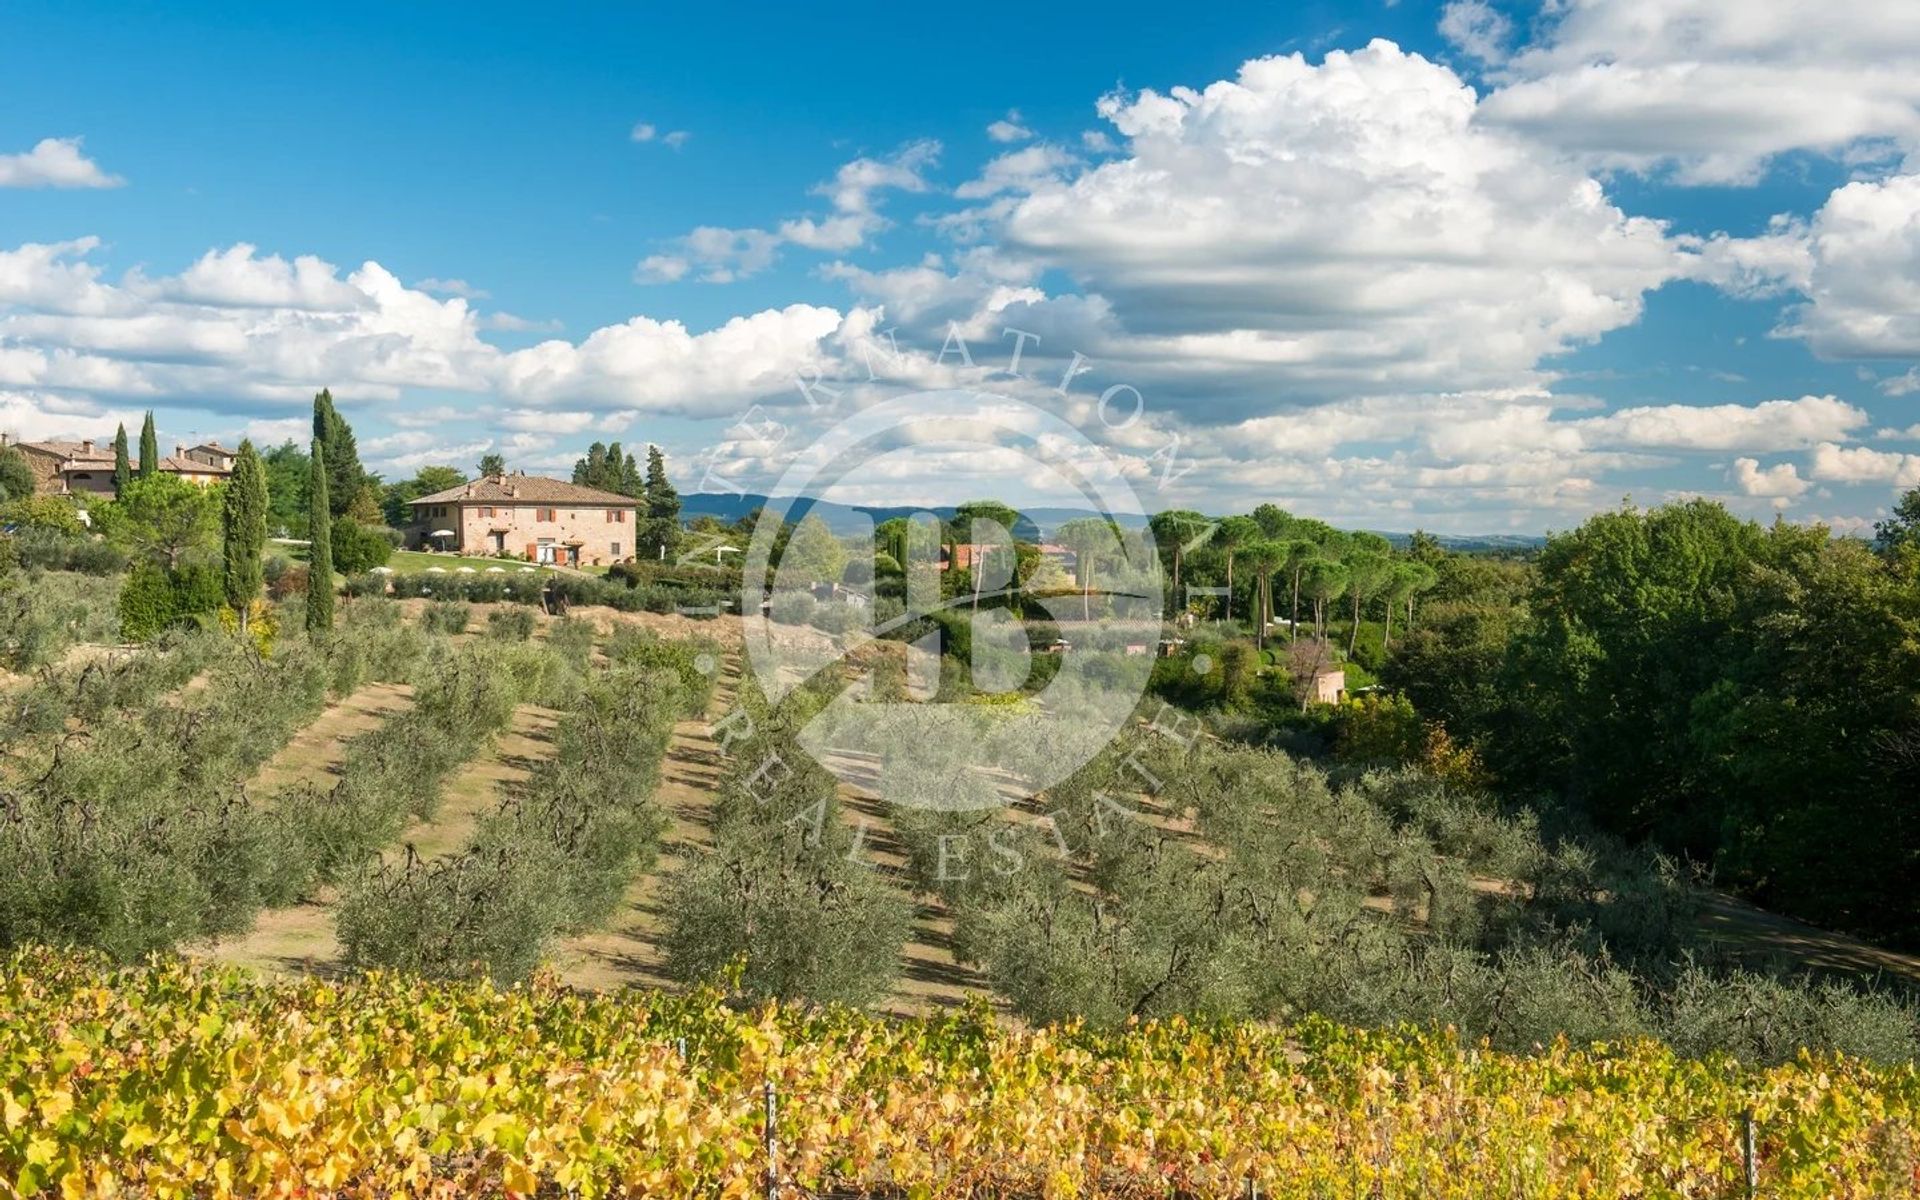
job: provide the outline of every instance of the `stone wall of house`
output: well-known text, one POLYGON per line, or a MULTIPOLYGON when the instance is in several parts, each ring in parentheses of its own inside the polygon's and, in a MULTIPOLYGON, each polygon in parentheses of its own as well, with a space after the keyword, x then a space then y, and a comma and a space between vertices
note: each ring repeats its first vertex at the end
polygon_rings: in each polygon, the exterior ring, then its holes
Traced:
POLYGON ((48 453, 26 444, 16 445, 35 475, 35 491, 40 494, 56 494, 62 491, 63 486, 60 472, 63 456, 48 453))
POLYGON ((531 503, 491 504, 470 501, 454 504, 420 506, 415 527, 423 544, 434 545, 429 536, 436 529, 453 529, 458 536, 456 548, 469 555, 494 556, 502 549, 518 558, 541 562, 541 542, 551 544, 555 561, 566 561, 567 546, 578 541, 579 565, 607 565, 634 556, 636 512, 633 508, 531 503))

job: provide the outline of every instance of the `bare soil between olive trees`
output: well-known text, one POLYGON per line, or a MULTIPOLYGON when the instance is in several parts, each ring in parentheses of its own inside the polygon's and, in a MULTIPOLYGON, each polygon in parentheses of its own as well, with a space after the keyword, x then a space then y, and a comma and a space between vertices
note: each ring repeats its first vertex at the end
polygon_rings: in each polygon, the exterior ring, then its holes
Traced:
MULTIPOLYGON (((705 636, 728 646, 708 713, 674 726, 655 799, 669 820, 655 868, 631 883, 615 916, 600 930, 563 939, 550 958, 561 981, 587 990, 675 986, 666 974, 662 940, 666 881, 691 857, 711 850, 712 804, 726 766, 714 727, 731 710, 743 667, 737 622, 694 620, 677 614, 632 614, 578 608, 571 614, 607 630, 635 623, 668 637, 705 636)), ((856 832, 861 858, 893 880, 915 909, 912 932, 901 952, 900 973, 882 1010, 901 1015, 918 1014, 982 998, 999 1005, 985 976, 954 953, 954 914, 936 897, 912 892, 904 853, 880 797, 871 789, 871 765, 847 755, 829 763, 840 779, 841 816, 856 832)), ((1741 959, 1757 964, 1776 962, 1850 975, 1890 975, 1920 982, 1920 959, 1765 911, 1736 898, 1715 894, 1700 917, 1704 932, 1741 959)), ((400 854, 409 843, 422 858, 458 852, 480 816, 524 785, 534 764, 553 753, 552 731, 561 714, 522 705, 510 726, 446 784, 431 821, 416 822, 387 853, 400 854)), ((336 703, 262 767, 249 787, 263 794, 304 781, 322 783, 337 773, 350 741, 408 708, 412 694, 405 685, 373 684, 336 703)), ((262 913, 250 932, 199 949, 210 957, 275 973, 337 974, 346 969, 334 930, 333 896, 323 892, 306 903, 262 913)), ((1194 839, 1190 815, 1161 811, 1143 799, 1140 815, 1171 836, 1194 839)), ((1008 810, 1013 819, 1037 819, 1039 808, 1016 802, 1008 810)), ((491 605, 475 605, 477 630, 491 605)), ((405 600, 409 618, 426 602, 405 600)))

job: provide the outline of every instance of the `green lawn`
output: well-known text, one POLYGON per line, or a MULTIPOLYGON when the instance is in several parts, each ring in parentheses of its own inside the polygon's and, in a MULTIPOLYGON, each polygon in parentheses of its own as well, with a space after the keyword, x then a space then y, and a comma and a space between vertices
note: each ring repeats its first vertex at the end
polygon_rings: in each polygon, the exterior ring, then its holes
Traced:
POLYGON ((396 550, 386 564, 397 573, 419 573, 435 567, 450 571, 466 566, 482 572, 490 567, 500 567, 509 572, 516 572, 522 567, 538 565, 519 560, 459 556, 454 554, 396 550))
MULTIPOLYGON (((490 567, 500 567, 509 572, 516 572, 522 567, 535 565, 523 561, 461 556, 453 554, 395 550, 387 564, 394 572, 404 574, 420 573, 436 567, 450 572, 464 566, 482 572, 490 567)), ((297 562, 307 562, 308 548, 304 542, 295 544, 270 539, 265 549, 265 555, 283 555, 297 562)))

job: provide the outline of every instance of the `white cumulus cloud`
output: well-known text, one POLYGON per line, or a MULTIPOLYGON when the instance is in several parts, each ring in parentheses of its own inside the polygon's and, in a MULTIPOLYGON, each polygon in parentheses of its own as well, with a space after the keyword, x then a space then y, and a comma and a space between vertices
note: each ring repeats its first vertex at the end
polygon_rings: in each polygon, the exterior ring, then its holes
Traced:
POLYGON ((1006 116, 989 124, 986 131, 991 140, 1001 143, 1010 143, 1028 139, 1033 136, 1032 130, 1025 126, 1018 110, 1009 110, 1006 116))
POLYGON ((1736 484, 1744 495, 1779 500, 1790 500, 1806 493, 1813 485, 1810 481, 1800 478, 1795 463, 1783 462, 1764 468, 1754 458, 1742 457, 1734 460, 1733 471, 1736 484))
POLYGON ((1920 148, 1920 6, 1883 0, 1559 0, 1544 7, 1544 36, 1515 55, 1484 105, 1484 117, 1610 166, 1642 170, 1672 167, 1683 182, 1752 183, 1770 160, 1793 149, 1843 154, 1865 140, 1883 140, 1909 151, 1920 148))
POLYGON ((1881 451, 1866 447, 1848 447, 1831 444, 1823 444, 1814 448, 1810 469, 1811 478, 1819 481, 1846 484, 1882 483, 1901 488, 1920 486, 1920 455, 1881 451))
POLYGON ((88 189, 122 187, 124 180, 103 170, 82 152, 82 138, 44 138, 26 152, 0 155, 0 188, 69 188, 88 189))
POLYGON ((1541 360, 1638 320, 1646 292, 1691 269, 1687 249, 1656 221, 1629 216, 1608 201, 1599 182, 1534 144, 1478 120, 1475 93, 1448 69, 1381 41, 1358 52, 1330 52, 1318 66, 1297 55, 1252 60, 1229 82, 1107 98, 1101 111, 1129 141, 1126 153, 1059 182, 1039 182, 1009 210, 1000 229, 1001 251, 1065 270, 1091 295, 1079 308, 1113 353, 1135 360, 1174 362, 1203 378, 1232 374, 1294 397, 1511 386, 1535 378, 1541 360))
POLYGON ((1439 30, 1446 39, 1464 53, 1483 62, 1496 63, 1506 58, 1513 30, 1511 21, 1506 15, 1482 0, 1450 0, 1443 9, 1439 30))

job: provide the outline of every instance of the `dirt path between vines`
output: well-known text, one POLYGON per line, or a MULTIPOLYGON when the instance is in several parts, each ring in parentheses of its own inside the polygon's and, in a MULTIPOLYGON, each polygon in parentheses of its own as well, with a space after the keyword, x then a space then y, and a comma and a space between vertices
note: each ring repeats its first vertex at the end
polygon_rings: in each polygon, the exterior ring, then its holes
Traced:
POLYGON ((739 659, 731 654, 724 657, 706 715, 677 722, 672 732, 654 798, 669 820, 655 869, 629 884, 619 908, 605 929, 562 939, 550 958, 565 983, 590 990, 612 990, 627 986, 658 987, 675 986, 662 972, 664 957, 660 943, 663 914, 659 902, 668 878, 692 855, 711 850, 711 811, 724 766, 712 725, 731 709, 739 676, 739 659))
MULTIPOLYGON (((525 704, 516 709, 512 723, 481 754, 458 771, 445 783, 432 821, 415 821, 385 854, 391 860, 410 842, 421 857, 431 857, 464 847, 478 819, 529 778, 534 763, 553 754, 553 730, 559 714, 525 704)), ((324 889, 309 902, 262 912, 248 934, 221 940, 204 951, 207 956, 274 974, 295 973, 330 976, 343 972, 343 951, 335 934, 335 893, 324 889)), ((287 783, 336 777, 352 737, 369 731, 410 705, 412 692, 403 685, 375 684, 361 689, 310 726, 260 774, 287 783)))
POLYGON ((413 689, 407 684, 378 682, 364 685, 330 707, 279 750, 255 774, 246 787, 251 794, 262 796, 308 781, 318 786, 331 786, 344 761, 347 743, 412 707, 413 689))
MULTIPOLYGON (((562 980, 577 987, 604 991, 626 986, 676 987, 663 971, 664 956, 660 942, 664 913, 661 900, 667 881, 691 856, 711 850, 711 807, 725 766, 713 730, 731 708, 742 664, 735 654, 725 658, 706 717, 678 723, 671 738, 656 798, 671 820, 655 870, 629 887, 622 909, 606 930, 565 940, 554 959, 562 980)), ((861 858, 888 876, 916 908, 911 937, 902 950, 900 975, 882 1011, 905 1016, 960 1004, 975 995, 992 997, 983 976, 954 960, 952 915, 938 899, 912 895, 906 878, 905 857, 876 793, 844 781, 838 791, 843 820, 854 830, 861 858)), ((857 775, 841 763, 843 777, 857 775)))

